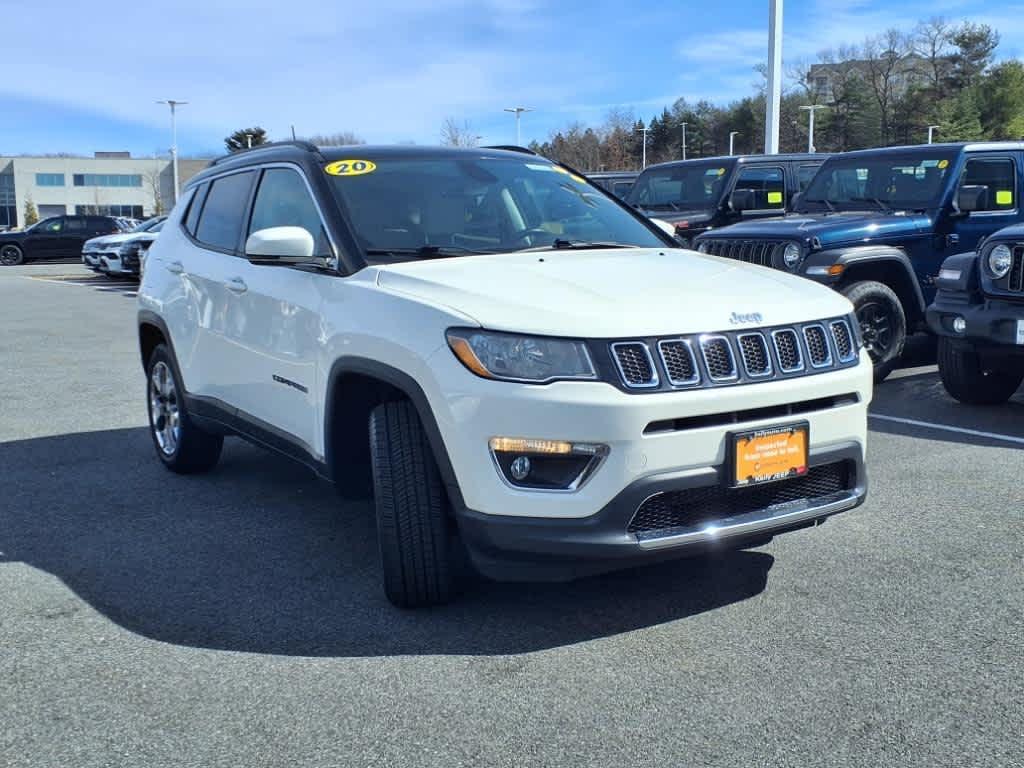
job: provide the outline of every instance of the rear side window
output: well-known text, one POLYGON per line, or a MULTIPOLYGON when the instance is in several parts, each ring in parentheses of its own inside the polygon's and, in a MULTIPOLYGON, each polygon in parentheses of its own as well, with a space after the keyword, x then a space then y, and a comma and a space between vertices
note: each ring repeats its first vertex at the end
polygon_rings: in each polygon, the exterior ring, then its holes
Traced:
POLYGON ((204 184, 196 189, 189 204, 189 208, 186 215, 184 225, 188 233, 194 237, 196 232, 196 228, 208 185, 204 184))
POLYGON ((312 237, 315 244, 314 254, 318 256, 330 256, 325 233, 320 216, 303 178, 298 172, 284 168, 272 168, 264 172, 254 202, 248 234, 266 228, 285 226, 303 227, 312 237))
POLYGON ((735 185, 735 190, 751 190, 754 194, 754 210, 781 209, 785 207, 785 192, 784 173, 782 167, 753 167, 742 169, 735 185))
POLYGON ((1017 208, 1014 163, 1010 158, 1004 159, 971 159, 966 163, 962 178, 961 185, 982 187, 984 191, 979 202, 979 211, 1007 211, 1017 208))
POLYGON ((83 234, 86 228, 84 219, 79 217, 67 217, 65 221, 64 232, 66 234, 83 234))
POLYGON ((798 191, 801 192, 805 191, 821 166, 819 165, 802 165, 797 168, 798 186, 798 191))
POLYGON ((237 248, 242 229, 253 176, 253 172, 243 172, 219 178, 211 182, 198 222, 194 236, 202 244, 222 250, 233 251, 237 248))

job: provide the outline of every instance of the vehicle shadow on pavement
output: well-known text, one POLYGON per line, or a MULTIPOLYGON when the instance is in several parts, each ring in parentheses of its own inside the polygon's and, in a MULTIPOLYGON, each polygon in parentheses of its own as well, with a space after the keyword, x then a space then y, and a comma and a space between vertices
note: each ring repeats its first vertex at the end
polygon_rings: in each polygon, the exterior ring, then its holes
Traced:
POLYGON ((434 610, 407 612, 392 608, 382 594, 371 504, 342 502, 331 486, 297 464, 229 439, 220 466, 208 476, 179 477, 168 472, 155 459, 147 429, 135 428, 0 443, 0 500, 0 561, 21 561, 56 576, 100 613, 130 631, 164 642, 212 649, 305 656, 375 656, 413 654, 516 654, 567 645, 685 618, 755 596, 763 590, 774 558, 760 551, 734 551, 717 557, 684 560, 563 584, 498 584, 475 579, 457 602, 434 610))

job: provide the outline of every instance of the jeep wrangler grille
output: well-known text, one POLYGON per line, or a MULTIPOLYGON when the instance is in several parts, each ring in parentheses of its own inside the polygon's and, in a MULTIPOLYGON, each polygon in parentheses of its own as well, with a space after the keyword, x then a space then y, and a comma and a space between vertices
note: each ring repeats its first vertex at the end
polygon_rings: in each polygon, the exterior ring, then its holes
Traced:
POLYGON ((1008 281, 1008 290, 1016 292, 1024 292, 1024 247, 1017 246, 1013 250, 1013 258, 1008 281))
POLYGON ((669 337, 618 340, 610 342, 604 351, 594 350, 595 354, 602 357, 617 371, 616 384, 626 390, 662 391, 687 387, 716 387, 783 379, 853 367, 859 363, 857 340, 847 318, 833 318, 792 326, 669 337))
POLYGON ((778 247, 783 246, 785 242, 779 241, 747 240, 741 239, 713 238, 702 241, 705 246, 705 252, 714 255, 769 267, 773 266, 773 255, 778 247))
POLYGON ((636 511, 627 526, 627 532, 642 538, 654 538, 687 532, 727 518, 762 510, 775 505, 801 501, 811 501, 849 490, 854 478, 849 462, 841 461, 811 468, 800 478, 744 488, 729 488, 717 485, 660 493, 644 501, 636 511))

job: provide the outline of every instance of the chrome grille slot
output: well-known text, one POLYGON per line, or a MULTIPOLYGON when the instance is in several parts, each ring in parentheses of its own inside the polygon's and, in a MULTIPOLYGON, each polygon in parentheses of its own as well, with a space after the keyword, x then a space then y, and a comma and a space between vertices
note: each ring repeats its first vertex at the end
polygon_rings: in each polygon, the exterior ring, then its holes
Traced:
POLYGON ((845 320, 835 320, 830 323, 830 326, 835 347, 840 361, 847 362, 853 359, 856 355, 852 333, 849 326, 845 320))
POLYGON ((801 350, 796 332, 790 329, 784 329, 772 332, 773 340, 781 371, 785 373, 793 373, 805 369, 801 350))
POLYGON ((702 336, 699 341, 703 358, 710 378, 714 381, 718 382, 735 380, 738 376, 736 364, 732 349, 727 337, 720 335, 702 336))
POLYGON ((611 345, 614 359, 624 383, 630 388, 646 388, 658 386, 659 382, 654 363, 647 345, 641 342, 622 342, 611 345))
POLYGON ((1024 292, 1024 246, 1018 246, 1013 249, 1013 258, 1008 280, 1008 290, 1016 292, 1024 292))
POLYGON ((772 375, 772 365, 766 341, 761 333, 746 333, 738 336, 738 342, 745 369, 748 376, 757 378, 772 375))
POLYGON ((660 341, 658 347, 661 358, 670 384, 674 386, 684 386, 697 384, 701 378, 691 344, 688 340, 680 339, 660 341))
POLYGON ((820 325, 806 325, 803 330, 808 352, 810 364, 817 369, 831 364, 831 352, 824 327, 820 325))
POLYGON ((772 257, 780 242, 769 240, 743 240, 732 238, 712 238, 702 241, 705 245, 707 253, 727 258, 769 267, 773 266, 772 257))

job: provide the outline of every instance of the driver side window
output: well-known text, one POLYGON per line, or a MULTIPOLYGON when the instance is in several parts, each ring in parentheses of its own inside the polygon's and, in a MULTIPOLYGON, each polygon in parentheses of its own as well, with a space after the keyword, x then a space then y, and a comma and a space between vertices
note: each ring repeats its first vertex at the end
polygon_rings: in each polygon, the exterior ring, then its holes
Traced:
POLYGON ((968 159, 961 178, 961 187, 977 187, 982 189, 977 212, 994 212, 1014 210, 1017 206, 1015 170, 1013 160, 1006 158, 998 159, 968 159))
POLYGON ((303 228, 314 238, 314 255, 318 257, 331 257, 330 248, 320 215, 310 195, 303 178, 297 171, 285 168, 271 168, 264 171, 254 203, 247 235, 259 230, 273 227, 292 226, 303 228))
POLYGON ((59 217, 54 218, 42 221, 36 229, 37 232, 41 234, 60 234, 63 230, 63 219, 59 217))
POLYGON ((734 190, 748 190, 752 192, 754 197, 753 210, 784 209, 786 199, 784 177, 784 173, 781 167, 744 168, 739 175, 734 190))

